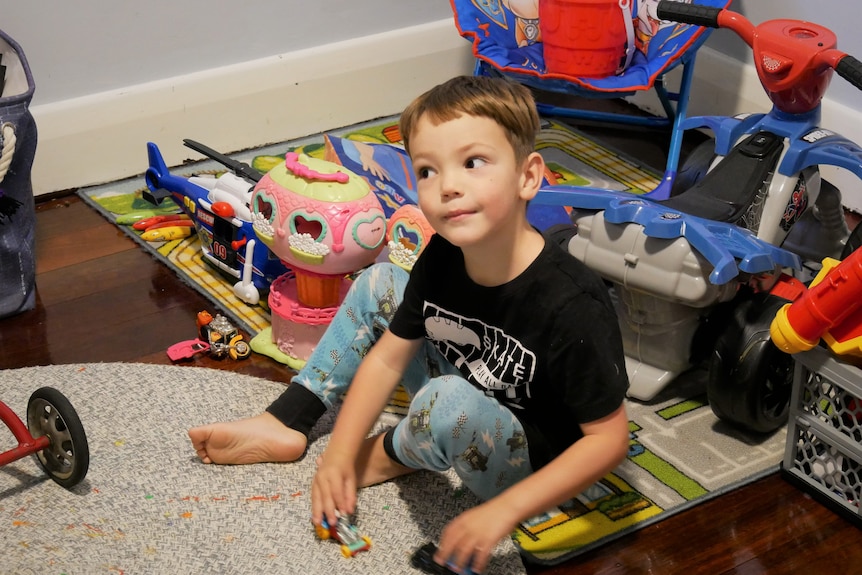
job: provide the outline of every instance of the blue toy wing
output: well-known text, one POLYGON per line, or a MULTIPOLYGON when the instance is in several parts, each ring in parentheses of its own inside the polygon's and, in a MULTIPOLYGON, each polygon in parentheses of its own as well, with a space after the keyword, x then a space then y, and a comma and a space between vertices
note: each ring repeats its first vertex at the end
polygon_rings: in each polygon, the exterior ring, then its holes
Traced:
POLYGON ((542 189, 536 199, 537 202, 564 205, 583 210, 603 210, 605 221, 618 224, 633 223, 643 226, 645 236, 666 239, 684 237, 714 268, 709 277, 711 283, 721 285, 730 281, 741 271, 754 274, 774 270, 776 266, 781 267, 801 268, 801 261, 797 255, 759 239, 750 231, 735 225, 701 218, 670 209, 661 204, 622 192, 562 186, 550 186, 542 189))

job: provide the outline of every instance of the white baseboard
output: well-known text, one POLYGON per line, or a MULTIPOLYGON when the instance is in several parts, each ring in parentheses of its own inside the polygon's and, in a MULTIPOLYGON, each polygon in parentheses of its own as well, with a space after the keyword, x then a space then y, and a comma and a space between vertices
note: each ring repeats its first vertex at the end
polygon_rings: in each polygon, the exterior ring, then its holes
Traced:
MULTIPOLYGON (((771 108, 771 104, 760 83, 753 65, 740 62, 708 47, 703 47, 698 52, 688 112, 688 116, 707 115, 734 115, 740 113, 768 112, 771 108)), ((855 142, 862 142, 862 111, 854 110, 845 105, 829 99, 827 95, 822 104, 821 126, 839 133, 855 142)), ((838 187, 842 192, 845 206, 862 213, 862 181, 853 174, 844 169, 827 166, 821 170, 825 178, 838 187)), ((642 93, 630 99, 638 106, 655 113, 661 113, 661 108, 657 98, 651 93, 642 93)), ((677 86, 680 70, 676 69, 670 76, 669 86, 677 86)), ((831 82, 842 82, 846 81, 836 75, 831 82)))
POLYGON ((473 63, 469 42, 459 36, 451 19, 422 25, 117 90, 31 108, 38 128, 38 145, 32 173, 34 194, 38 195, 135 176, 147 169, 146 142, 156 141, 169 165, 178 165, 188 158, 201 158, 182 144, 183 138, 192 138, 226 153, 289 140, 400 112, 416 95, 453 76, 471 72, 473 63))
MULTIPOLYGON (((455 75, 472 72, 473 62, 469 43, 459 36, 451 20, 445 20, 375 35, 70 100, 33 107, 39 139, 32 177, 35 195, 115 180, 141 174, 146 168, 145 142, 156 141, 170 166, 198 156, 182 145, 183 138, 193 138, 225 153, 292 139, 398 113, 419 93, 455 75)), ((771 105, 759 84, 754 68, 704 46, 698 54, 688 115, 719 114, 766 111, 771 105)), ((826 98, 823 103, 822 125, 855 141, 862 142, 862 113, 826 98)), ((844 169, 825 168, 825 177, 841 188, 847 206, 862 213, 862 182, 844 169)), ((638 106, 659 113, 661 109, 653 93, 642 93, 632 99, 638 106)))

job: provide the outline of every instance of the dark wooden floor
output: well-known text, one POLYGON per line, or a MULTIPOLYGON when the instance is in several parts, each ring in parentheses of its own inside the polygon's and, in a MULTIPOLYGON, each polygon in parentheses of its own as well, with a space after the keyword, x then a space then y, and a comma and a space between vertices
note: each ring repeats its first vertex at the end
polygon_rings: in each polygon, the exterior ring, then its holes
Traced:
MULTIPOLYGON (((169 364, 165 349, 174 342, 195 337, 195 314, 202 309, 212 309, 208 301, 180 281, 169 269, 153 260, 121 232, 72 195, 42 202, 37 206, 38 308, 11 318, 0 320, 0 368, 87 362, 136 362, 169 364)), ((789 484, 776 474, 703 504, 566 563, 549 568, 529 567, 530 575, 609 574, 780 574, 801 573, 862 574, 862 535, 858 529, 789 484)), ((283 366, 254 353, 248 361, 237 362, 200 357, 187 365, 214 367, 283 382, 290 375, 283 366)), ((633 150, 645 158, 655 153, 656 137, 647 134, 633 150)), ((631 136, 607 135, 612 139, 617 136, 631 143, 631 136)))

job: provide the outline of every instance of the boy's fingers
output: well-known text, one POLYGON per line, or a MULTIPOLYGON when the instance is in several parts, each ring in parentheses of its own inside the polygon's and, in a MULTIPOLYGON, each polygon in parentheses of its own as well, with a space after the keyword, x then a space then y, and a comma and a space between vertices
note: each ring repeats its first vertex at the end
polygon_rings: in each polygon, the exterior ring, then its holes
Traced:
POLYGON ((475 573, 483 573, 488 564, 490 557, 490 551, 482 548, 477 548, 474 550, 471 568, 475 573))
POLYGON ((338 506, 340 510, 352 515, 354 513, 357 499, 357 490, 354 479, 348 476, 344 484, 343 500, 341 505, 338 506))
POLYGON ((348 478, 344 478, 344 480, 338 483, 338 492, 334 493, 330 503, 329 511, 326 516, 334 520, 340 512, 341 515, 352 515, 355 509, 356 497, 355 489, 351 488, 351 482, 348 478))
POLYGON ((314 480, 312 487, 311 497, 312 509, 312 521, 318 526, 325 515, 324 498, 321 493, 322 489, 318 482, 314 480))
POLYGON ((326 477, 318 472, 315 476, 312 488, 312 518, 319 524, 321 520, 325 517, 330 524, 334 524, 337 519, 335 512, 337 506, 333 496, 332 489, 329 481, 326 477))
POLYGON ((452 561, 452 546, 449 540, 446 536, 446 533, 444 529, 443 535, 434 556, 434 561, 441 565, 445 565, 447 561, 452 561))

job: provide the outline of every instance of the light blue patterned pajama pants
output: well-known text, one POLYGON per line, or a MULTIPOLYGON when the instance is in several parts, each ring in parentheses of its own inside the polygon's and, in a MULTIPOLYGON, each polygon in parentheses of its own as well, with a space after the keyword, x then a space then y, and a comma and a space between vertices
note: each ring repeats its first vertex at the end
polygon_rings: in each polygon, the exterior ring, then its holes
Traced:
MULTIPOLYGON (((409 413, 398 423, 391 436, 391 451, 401 463, 412 468, 443 471, 453 468, 465 485, 480 498, 487 500, 532 473, 523 428, 511 411, 467 382, 427 340, 404 374, 402 384, 411 398, 409 413)), ((400 302, 409 276, 403 269, 387 263, 373 265, 358 276, 329 326, 304 367, 292 380, 310 390, 330 409, 348 388, 361 360, 386 328, 400 302)))

